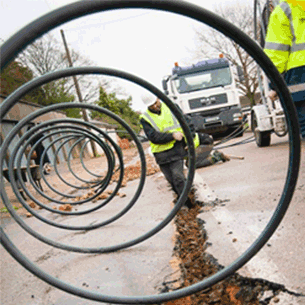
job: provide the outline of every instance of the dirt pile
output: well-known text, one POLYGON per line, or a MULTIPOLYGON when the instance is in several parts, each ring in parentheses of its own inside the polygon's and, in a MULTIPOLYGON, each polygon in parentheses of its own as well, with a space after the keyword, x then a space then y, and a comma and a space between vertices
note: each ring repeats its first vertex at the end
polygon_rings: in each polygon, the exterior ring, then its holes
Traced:
MULTIPOLYGON (((122 182, 122 186, 125 187, 128 181, 132 181, 136 179, 139 179, 141 175, 141 164, 139 160, 135 165, 129 165, 124 168, 124 177, 122 182)), ((156 163, 155 163, 153 158, 148 158, 146 159, 147 165, 146 172, 146 176, 149 176, 154 174, 160 171, 160 169, 156 163)), ((115 172, 111 179, 111 182, 117 182, 119 178, 120 175, 120 171, 116 171, 118 172, 115 172)))

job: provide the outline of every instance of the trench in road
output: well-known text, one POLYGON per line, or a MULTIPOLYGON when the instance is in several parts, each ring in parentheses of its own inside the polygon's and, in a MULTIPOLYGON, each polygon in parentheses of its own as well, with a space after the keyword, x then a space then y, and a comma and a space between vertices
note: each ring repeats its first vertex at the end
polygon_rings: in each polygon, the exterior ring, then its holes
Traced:
MULTIPOLYGON (((179 211, 176 217, 175 222, 177 232, 174 253, 178 261, 180 272, 178 278, 163 282, 163 287, 161 292, 166 292, 171 291, 192 285, 216 273, 224 267, 218 263, 217 259, 206 251, 209 245, 207 233, 202 219, 198 218, 198 214, 202 212, 200 203, 191 209, 183 208, 179 211)), ((286 289, 284 285, 259 278, 252 278, 242 276, 235 272, 233 275, 215 285, 203 291, 181 299, 164 303, 163 305, 187 305, 210 304, 239 305, 267 305, 271 302, 279 302, 278 293, 283 293, 291 295, 295 297, 305 297, 304 295, 286 289)), ((209 204, 216 206, 223 203, 217 199, 215 202, 209 204)))
MULTIPOLYGON (((201 212, 199 206, 195 210, 190 213, 184 214, 179 213, 176 220, 177 234, 175 252, 177 258, 180 271, 180 278, 175 278, 170 281, 165 281, 163 290, 168 291, 178 289, 199 281, 215 273, 224 267, 219 264, 217 255, 213 256, 208 253, 209 247, 208 235, 211 235, 211 225, 205 224, 201 218, 206 218, 201 212)), ((305 304, 305 299, 303 295, 287 289, 284 285, 278 284, 278 280, 266 280, 263 278, 254 278, 248 275, 243 277, 236 272, 234 275, 206 290, 184 299, 171 302, 161 305, 168 305, 219 304, 239 304, 243 305, 254 304, 275 304, 275 302, 286 305, 295 305, 297 301, 304 302, 299 304, 305 304), (286 299, 294 301, 285 301, 286 299)), ((268 159, 260 166, 263 172, 265 166, 271 166, 272 162, 276 161, 281 164, 286 164, 285 154, 281 153, 280 149, 284 149, 285 141, 281 139, 268 148, 268 155, 265 150, 256 150, 253 147, 250 152, 247 149, 247 160, 242 162, 243 170, 251 172, 252 166, 251 162, 252 158, 257 158, 261 155, 268 159), (277 155, 277 159, 273 158, 277 155)), ((219 169, 213 172, 215 176, 211 177, 211 172, 205 173, 201 173, 205 175, 209 174, 209 179, 213 181, 217 181, 227 173, 225 170, 220 172, 219 169)), ((240 169, 238 163, 231 163, 225 165, 231 173, 238 172, 240 169)), ((223 205, 221 201, 216 200, 210 204, 215 206, 216 210, 221 214, 220 206, 223 205)), ((230 151, 233 155, 240 154, 239 150, 230 149, 230 151)), ((220 243, 219 248, 224 247, 223 253, 227 252, 224 245, 220 243)), ((233 181, 240 184, 240 181, 245 177, 241 176, 240 180, 233 181)), ((279 172, 278 166, 275 166, 276 171, 279 172)), ((227 179, 233 179, 230 175, 227 179)))

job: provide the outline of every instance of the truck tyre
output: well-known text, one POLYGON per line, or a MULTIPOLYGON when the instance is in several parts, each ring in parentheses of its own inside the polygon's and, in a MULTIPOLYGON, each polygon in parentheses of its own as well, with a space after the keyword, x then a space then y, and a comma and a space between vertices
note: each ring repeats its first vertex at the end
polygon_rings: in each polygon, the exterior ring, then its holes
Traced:
POLYGON ((258 147, 265 147, 270 145, 271 139, 271 132, 269 131, 261 131, 258 129, 258 125, 256 116, 254 112, 253 112, 251 117, 252 121, 252 130, 254 134, 256 143, 258 147))
POLYGON ((256 128, 254 132, 256 143, 258 147, 265 147, 270 145, 271 139, 271 133, 268 131, 262 132, 257 129, 259 128, 256 128))

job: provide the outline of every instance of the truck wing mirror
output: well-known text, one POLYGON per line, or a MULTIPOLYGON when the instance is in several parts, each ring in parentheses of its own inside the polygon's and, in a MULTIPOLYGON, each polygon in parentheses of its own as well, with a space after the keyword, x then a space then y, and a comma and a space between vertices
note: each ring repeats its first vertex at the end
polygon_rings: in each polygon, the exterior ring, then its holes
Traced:
POLYGON ((167 81, 168 80, 164 79, 162 81, 162 86, 165 94, 168 95, 169 93, 167 85, 167 81))

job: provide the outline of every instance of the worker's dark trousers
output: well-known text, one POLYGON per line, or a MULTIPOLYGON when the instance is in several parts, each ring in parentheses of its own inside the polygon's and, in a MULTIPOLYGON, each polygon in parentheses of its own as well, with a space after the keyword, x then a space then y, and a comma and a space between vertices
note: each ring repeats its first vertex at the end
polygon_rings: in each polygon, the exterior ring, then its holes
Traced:
POLYGON ((305 138, 305 101, 301 101, 299 102, 295 102, 295 105, 297 109, 298 117, 301 131, 301 135, 304 140, 305 138))
POLYGON ((177 195, 181 194, 186 180, 184 175, 183 172, 183 160, 178 160, 172 162, 160 165, 159 165, 162 172, 167 180, 171 185, 174 191, 177 195))

